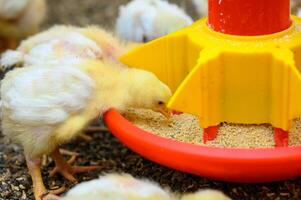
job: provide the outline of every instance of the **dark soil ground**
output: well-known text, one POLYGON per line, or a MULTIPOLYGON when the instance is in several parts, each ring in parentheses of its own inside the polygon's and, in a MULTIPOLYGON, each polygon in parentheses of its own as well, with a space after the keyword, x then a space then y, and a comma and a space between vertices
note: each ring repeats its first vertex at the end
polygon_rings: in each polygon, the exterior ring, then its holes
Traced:
MULTIPOLYGON (((77 175, 79 182, 96 178, 103 173, 114 172, 124 172, 129 173, 136 177, 143 177, 151 179, 177 192, 186 192, 195 191, 202 188, 212 188, 222 190, 233 199, 242 200, 268 200, 301 199, 301 179, 290 180, 281 182, 266 184, 236 184, 214 181, 173 170, 159 165, 147 160, 136 154, 124 146, 108 132, 101 133, 93 133, 93 142, 87 142, 76 140, 64 146, 64 148, 81 153, 77 160, 77 165, 100 165, 102 168, 98 171, 77 175)), ((49 16, 44 26, 45 28, 60 23, 77 25, 100 24, 110 29, 113 26, 117 11, 117 5, 128 1, 124 0, 48 0, 49 6, 49 16)), ((28 174, 22 150, 17 146, 12 144, 0 134, 0 200, 33 200, 31 185, 31 180, 28 174)), ((58 176, 51 178, 47 178, 48 172, 53 166, 53 162, 48 158, 44 158, 43 176, 47 187, 53 189, 64 184, 68 187, 72 186, 70 183, 65 181, 62 177, 58 176)), ((193 14, 191 4, 186 0, 175 1, 184 6, 193 14)))

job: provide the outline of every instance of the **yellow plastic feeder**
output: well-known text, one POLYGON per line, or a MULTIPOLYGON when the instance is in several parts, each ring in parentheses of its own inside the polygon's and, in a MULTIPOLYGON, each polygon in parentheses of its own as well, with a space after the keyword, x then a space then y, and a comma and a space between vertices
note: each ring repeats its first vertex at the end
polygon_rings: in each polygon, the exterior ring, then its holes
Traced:
POLYGON ((204 142, 215 139, 219 124, 223 122, 243 124, 262 124, 269 123, 275 128, 275 148, 239 149, 210 147, 185 143, 157 136, 136 127, 125 119, 115 110, 109 111, 105 116, 106 123, 113 134, 134 151, 155 162, 183 171, 214 179, 235 182, 268 182, 296 177, 301 175, 301 146, 288 147, 288 132, 295 118, 301 117, 301 19, 290 15, 290 0, 209 0, 209 13, 208 17, 195 22, 193 25, 136 48, 120 58, 122 62, 130 66, 150 71, 154 73, 171 88, 174 94, 168 105, 171 109, 199 116, 200 126, 204 128, 204 142))
MULTIPOLYGON (((204 135, 204 140, 215 138, 217 130, 216 126, 222 122, 246 124, 261 124, 268 123, 275 127, 276 146, 288 146, 287 132, 292 125, 292 120, 301 116, 301 78, 299 70, 301 70, 301 19, 293 16, 290 22, 284 13, 281 20, 264 20, 262 10, 257 9, 257 13, 252 15, 257 17, 244 21, 244 7, 238 12, 229 7, 233 0, 216 1, 212 0, 211 3, 222 3, 212 9, 223 17, 209 16, 209 22, 206 17, 196 22, 191 26, 146 44, 124 55, 120 60, 130 66, 147 70, 153 72, 175 92, 168 106, 175 110, 196 115, 199 117, 201 127, 205 128, 204 135)), ((248 5, 252 5, 256 7, 260 4, 273 7, 274 13, 270 18, 276 18, 276 12, 287 7, 278 7, 274 5, 282 6, 286 0, 269 0, 261 1, 241 0, 248 5)))

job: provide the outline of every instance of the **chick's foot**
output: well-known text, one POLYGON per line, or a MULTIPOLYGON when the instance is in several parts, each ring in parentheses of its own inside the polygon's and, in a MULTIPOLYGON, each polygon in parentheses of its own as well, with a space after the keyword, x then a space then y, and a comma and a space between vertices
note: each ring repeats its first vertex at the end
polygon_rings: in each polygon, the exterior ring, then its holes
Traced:
POLYGON ((74 176, 74 174, 79 173, 87 172, 92 170, 96 170, 100 168, 99 166, 71 166, 75 161, 76 160, 76 156, 74 155, 66 162, 58 149, 56 149, 51 155, 55 163, 55 167, 49 174, 50 177, 54 176, 55 174, 59 173, 63 176, 68 180, 72 182, 77 182, 77 180, 74 176))
POLYGON ((56 195, 63 193, 66 189, 65 187, 62 187, 56 190, 49 190, 40 195, 40 199, 43 200, 60 200, 60 197, 56 195))

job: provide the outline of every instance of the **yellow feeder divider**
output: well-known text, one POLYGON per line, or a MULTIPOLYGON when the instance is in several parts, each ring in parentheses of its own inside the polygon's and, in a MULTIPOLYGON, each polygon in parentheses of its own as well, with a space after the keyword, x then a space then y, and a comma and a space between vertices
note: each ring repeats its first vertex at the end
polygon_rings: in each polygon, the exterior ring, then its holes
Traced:
POLYGON ((141 46, 125 55, 120 60, 127 65, 151 71, 172 88, 175 92, 168 105, 172 109, 193 114, 199 116, 201 127, 206 128, 224 122, 247 124, 256 124, 271 123, 274 127, 286 130, 290 128, 292 120, 301 116, 301 78, 300 74, 301 66, 301 19, 293 17, 293 25, 288 29, 279 33, 261 36, 235 36, 215 32, 208 28, 205 19, 196 22, 191 26, 149 43, 141 46))
POLYGON ((199 61, 197 65, 186 78, 176 92, 170 101, 169 106, 177 110, 179 110, 199 116, 200 122, 202 127, 207 127, 219 124, 221 122, 232 122, 246 124, 254 124, 269 123, 284 130, 288 130, 291 120, 301 115, 301 78, 294 65, 293 55, 289 50, 275 49, 267 49, 266 51, 251 49, 243 51, 237 49, 220 51, 216 49, 206 49, 201 52, 199 61))
POLYGON ((195 63, 195 61, 198 57, 200 49, 197 45, 195 51, 192 51, 192 49, 187 48, 188 40, 187 36, 179 31, 170 36, 163 37, 146 44, 140 46, 127 53, 120 58, 120 61, 132 67, 138 68, 153 72, 160 80, 164 82, 171 88, 172 92, 174 92, 189 73, 195 63), (192 54, 195 54, 193 59, 188 59, 188 55, 190 58, 192 54), (186 63, 191 61, 194 63, 186 63))

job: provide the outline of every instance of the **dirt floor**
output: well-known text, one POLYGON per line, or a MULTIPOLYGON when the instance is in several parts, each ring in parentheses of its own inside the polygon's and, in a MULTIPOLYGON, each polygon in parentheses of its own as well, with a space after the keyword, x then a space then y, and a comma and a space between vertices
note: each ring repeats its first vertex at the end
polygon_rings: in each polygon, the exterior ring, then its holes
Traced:
MULTIPOLYGON (((77 160, 77 165, 99 165, 103 168, 97 171, 76 176, 80 182, 96 178, 101 174, 111 172, 124 172, 129 173, 136 177, 144 177, 149 178, 177 192, 189 192, 204 188, 212 188, 221 190, 235 200, 262 200, 271 199, 275 200, 288 199, 301 199, 301 178, 289 181, 266 184, 236 184, 214 181, 173 170, 156 164, 145 159, 125 147, 115 138, 108 132, 102 133, 93 133, 93 142, 87 142, 76 140, 64 146, 64 148, 81 153, 77 160)), ((77 25, 100 24, 110 29, 113 25, 115 20, 118 5, 128 1, 124 0, 47 0, 50 6, 48 18, 43 28, 60 23, 77 25)), ((22 150, 17 146, 9 143, 9 141, 0 134, 0 200, 33 200, 31 185, 31 180, 28 174, 22 150)), ((58 175, 52 178, 47 178, 48 172, 53 166, 53 162, 46 157, 43 162, 43 176, 48 188, 55 189, 56 186, 66 184, 67 188, 73 186, 58 175)), ((177 2, 185 6, 192 14, 191 5, 188 0, 178 0, 177 2)))

